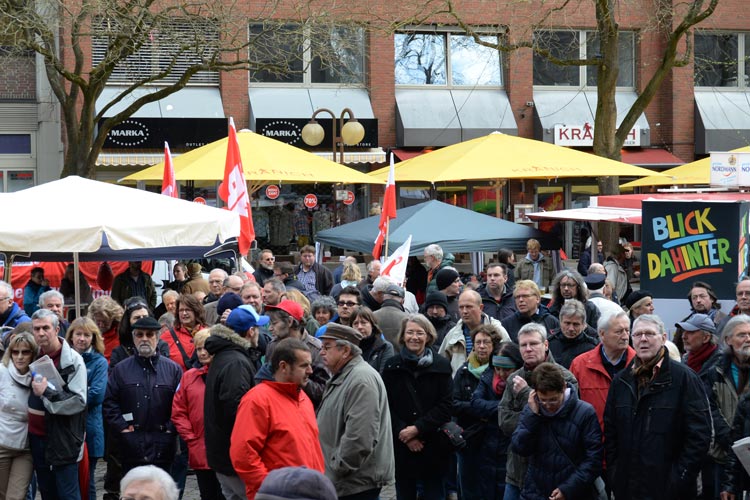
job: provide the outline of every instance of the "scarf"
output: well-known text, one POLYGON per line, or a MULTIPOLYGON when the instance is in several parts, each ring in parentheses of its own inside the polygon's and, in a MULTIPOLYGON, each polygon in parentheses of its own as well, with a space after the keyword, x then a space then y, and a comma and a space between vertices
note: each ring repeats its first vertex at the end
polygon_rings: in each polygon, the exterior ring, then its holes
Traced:
POLYGON ((696 352, 691 352, 687 357, 686 363, 694 372, 698 373, 701 369, 706 360, 715 352, 718 346, 710 343, 707 343, 700 349, 696 352))
POLYGON ((497 396, 501 396, 504 392, 507 382, 499 374, 495 373, 493 377, 492 387, 494 391, 497 396))
POLYGON ((659 362, 665 357, 667 351, 665 346, 662 346, 656 356, 644 364, 637 357, 632 369, 634 377, 637 380, 639 392, 648 385, 654 376, 654 369, 659 362))
POLYGON ((400 353, 402 357, 408 364, 412 365, 416 365, 417 368, 426 368, 432 365, 433 361, 433 355, 432 350, 428 347, 425 348, 421 356, 418 356, 410 351, 406 347, 402 347, 400 353))
POLYGON ((468 362, 467 366, 468 370, 475 378, 479 379, 483 373, 489 366, 489 362, 484 364, 480 364, 475 352, 472 351, 468 358, 468 362))

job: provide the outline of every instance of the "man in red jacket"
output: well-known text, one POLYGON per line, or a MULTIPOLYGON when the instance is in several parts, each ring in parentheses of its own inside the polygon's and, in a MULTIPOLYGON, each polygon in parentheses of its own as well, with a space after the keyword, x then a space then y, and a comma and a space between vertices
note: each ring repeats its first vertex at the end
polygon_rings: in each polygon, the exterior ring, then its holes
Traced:
POLYGON ((269 471, 288 466, 304 466, 324 473, 325 466, 319 441, 319 436, 315 413, 311 401, 302 389, 312 373, 312 357, 309 349, 300 339, 286 338, 278 343, 273 352, 270 367, 273 372, 273 378, 266 364, 255 377, 263 382, 249 390, 240 403, 231 439, 230 454, 232 464, 239 477, 244 481, 248 500, 253 500, 258 489, 269 471))

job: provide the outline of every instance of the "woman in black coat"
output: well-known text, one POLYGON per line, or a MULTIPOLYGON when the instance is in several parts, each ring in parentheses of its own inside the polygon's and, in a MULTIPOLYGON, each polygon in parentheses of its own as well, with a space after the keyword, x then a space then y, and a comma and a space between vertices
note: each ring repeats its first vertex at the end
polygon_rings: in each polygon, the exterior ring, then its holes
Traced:
POLYGON ((396 469, 396 488, 398 500, 416 500, 418 481, 422 486, 422 497, 430 499, 446 498, 442 479, 448 472, 449 458, 451 451, 438 432, 439 427, 451 420, 452 396, 452 369, 447 359, 434 353, 429 347, 436 339, 434 327, 423 315, 415 314, 405 319, 398 337, 399 343, 405 347, 387 362, 382 376, 387 390, 394 437, 394 450, 396 469))

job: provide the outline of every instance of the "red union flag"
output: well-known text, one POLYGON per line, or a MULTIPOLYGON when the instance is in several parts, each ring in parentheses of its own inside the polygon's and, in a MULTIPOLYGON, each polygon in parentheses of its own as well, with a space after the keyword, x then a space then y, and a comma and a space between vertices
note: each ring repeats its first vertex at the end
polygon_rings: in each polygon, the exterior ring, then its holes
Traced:
POLYGON ((375 259, 380 259, 382 245, 387 235, 388 227, 388 221, 397 216, 396 207, 395 175, 394 168, 394 162, 393 153, 391 153, 390 160, 390 169, 387 183, 385 191, 379 226, 379 232, 373 249, 372 254, 375 259))
POLYGON ((168 143, 165 140, 164 159, 164 169, 162 186, 161 190, 161 194, 178 199, 178 195, 171 153, 168 143))
POLYGON ((243 171, 242 161, 233 118, 230 118, 224 179, 219 188, 219 196, 226 204, 227 209, 240 215, 241 230, 238 243, 240 254, 247 255, 255 236, 250 203, 243 171))

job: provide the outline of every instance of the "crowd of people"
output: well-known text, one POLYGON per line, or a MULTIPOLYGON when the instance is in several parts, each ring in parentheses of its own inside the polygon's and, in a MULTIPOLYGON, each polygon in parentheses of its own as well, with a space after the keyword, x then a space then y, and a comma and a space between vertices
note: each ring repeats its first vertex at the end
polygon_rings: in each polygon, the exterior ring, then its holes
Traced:
POLYGON ((43 500, 142 498, 130 492, 136 486, 158 488, 165 499, 180 499, 188 469, 194 470, 202 499, 307 498, 377 500, 385 486, 394 483, 398 499, 452 500, 539 499, 741 499, 750 481, 731 444, 750 433, 750 279, 737 283, 737 306, 724 314, 710 285, 696 280, 687 296, 689 307, 671 342, 648 291, 617 287, 625 252, 603 262, 594 257, 584 275, 566 268, 557 272, 538 242, 530 239, 523 257, 501 249, 498 262, 488 263, 482 276, 464 280, 438 245, 425 247, 422 272, 409 273, 403 286, 380 274, 380 262, 369 263, 364 274, 352 257, 333 272, 315 261, 314 247, 302 247, 299 265, 276 261, 271 250, 261 251, 253 276, 212 269, 206 280, 194 266, 177 263, 157 309, 151 278, 135 263, 115 279, 112 294, 93 299, 86 315, 68 323, 63 312, 63 295, 31 273, 39 292, 36 307, 18 307, 10 284, 0 281, 0 323, 6 326, 0 375, 0 498, 24 499, 38 491, 43 500), (94 471, 99 460, 107 461, 103 493, 95 490, 94 471), (283 487, 296 487, 300 496, 284 496, 283 487))

